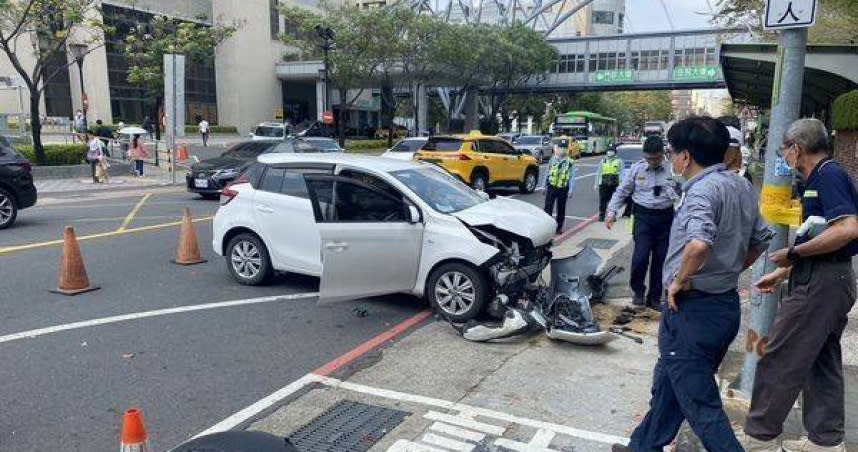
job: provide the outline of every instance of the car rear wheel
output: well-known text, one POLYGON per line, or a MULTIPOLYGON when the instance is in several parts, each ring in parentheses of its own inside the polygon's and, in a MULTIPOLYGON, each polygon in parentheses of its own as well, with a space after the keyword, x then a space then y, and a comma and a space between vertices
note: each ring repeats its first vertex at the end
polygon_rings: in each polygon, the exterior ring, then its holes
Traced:
POLYGON ((519 188, 520 192, 525 194, 534 192, 536 188, 538 181, 538 171, 533 168, 528 168, 525 174, 524 179, 519 188))
POLYGON ((12 197, 10 193, 4 189, 0 188, 0 229, 4 229, 11 226, 16 220, 18 209, 14 197, 12 197))
POLYGON ((464 322, 477 316, 482 310, 485 304, 487 294, 485 277, 473 268, 463 263, 449 263, 440 266, 432 272, 427 282, 426 296, 433 307, 451 321, 464 322))
POLYGON ((486 191, 488 187, 488 175, 483 171, 476 171, 472 174, 471 181, 471 187, 476 190, 481 191, 486 191))
POLYGON ((242 233, 232 238, 227 246, 226 255, 227 265, 232 276, 241 284, 254 286, 266 283, 270 278, 273 272, 268 251, 263 242, 257 236, 247 233, 242 233))

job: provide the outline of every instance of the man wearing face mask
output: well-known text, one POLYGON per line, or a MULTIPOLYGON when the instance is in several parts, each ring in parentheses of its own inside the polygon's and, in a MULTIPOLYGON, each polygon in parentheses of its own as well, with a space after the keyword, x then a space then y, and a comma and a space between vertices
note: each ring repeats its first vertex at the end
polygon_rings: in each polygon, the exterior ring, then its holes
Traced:
POLYGON ((620 183, 623 164, 622 159, 616 156, 616 150, 612 148, 607 151, 605 158, 600 161, 595 179, 594 190, 598 191, 599 195, 599 221, 604 222, 608 203, 616 190, 620 183))
POLYGON ((664 284, 668 286, 667 303, 663 308, 658 343, 660 356, 654 370, 651 409, 634 432, 628 446, 614 445, 612 451, 659 452, 674 440, 682 422, 686 419, 709 452, 743 452, 722 406, 719 389, 713 377, 739 329, 741 312, 737 287, 740 273, 749 267, 765 249, 771 234, 760 216, 757 196, 751 184, 729 172, 723 162, 730 134, 721 122, 708 117, 694 117, 677 122, 668 132, 672 172, 686 183, 682 184, 683 197, 678 206, 670 234, 670 246, 664 270, 664 284))
POLYGON ((858 191, 843 168, 827 155, 828 133, 820 120, 802 119, 793 123, 786 132, 779 155, 807 181, 802 197, 802 216, 809 226, 800 228, 793 245, 770 255, 772 263, 780 267, 755 284, 760 292, 771 293, 789 275, 789 295, 783 299, 770 332, 765 354, 757 365, 750 411, 745 427, 747 438, 746 450, 750 452, 779 451, 844 451, 844 385, 840 340, 856 297, 856 285, 851 260, 858 252, 858 191), (808 436, 797 441, 783 441, 782 450, 778 440, 784 423, 799 393, 801 393, 803 422, 808 436))
POLYGON ((633 165, 613 195, 607 208, 605 224, 608 229, 612 228, 619 210, 631 196, 634 219, 633 232, 634 248, 630 276, 630 286, 634 294, 633 301, 634 306, 649 306, 658 310, 663 295, 662 276, 662 267, 667 253, 670 227, 674 213, 673 204, 678 198, 676 186, 665 163, 662 137, 652 136, 645 140, 643 148, 644 158, 633 165), (648 269, 650 274, 649 281, 649 294, 645 282, 648 269))

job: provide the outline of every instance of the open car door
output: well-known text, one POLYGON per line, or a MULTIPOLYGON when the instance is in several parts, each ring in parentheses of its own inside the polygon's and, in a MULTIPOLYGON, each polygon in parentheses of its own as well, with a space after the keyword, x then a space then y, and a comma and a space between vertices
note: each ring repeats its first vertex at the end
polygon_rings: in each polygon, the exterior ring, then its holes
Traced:
POLYGON ((321 241, 322 271, 319 302, 324 303, 401 292, 411 292, 416 281, 422 245, 423 227, 418 210, 409 204, 404 196, 392 193, 348 177, 324 175, 307 175, 307 182, 310 189, 321 241))

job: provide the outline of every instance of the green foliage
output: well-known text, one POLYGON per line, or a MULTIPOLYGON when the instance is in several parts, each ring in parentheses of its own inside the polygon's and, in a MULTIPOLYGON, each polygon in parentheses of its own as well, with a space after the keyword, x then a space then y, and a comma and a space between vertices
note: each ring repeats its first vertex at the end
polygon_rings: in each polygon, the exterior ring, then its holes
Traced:
POLYGON ((367 150, 371 150, 382 149, 387 147, 387 140, 349 140, 346 144, 346 148, 350 151, 367 150))
MULTIPOLYGON (((45 144, 44 149, 46 158, 44 162, 37 163, 40 166, 50 166, 73 165, 84 163, 87 149, 85 144, 45 144)), ((32 145, 22 145, 15 148, 30 161, 36 163, 35 155, 32 145)))
POLYGON ((852 130, 858 130, 858 90, 854 90, 838 97, 834 102, 832 116, 832 124, 834 129, 839 131, 852 130))
POLYGON ((149 99, 158 102, 164 93, 163 55, 168 54, 183 54, 188 60, 198 63, 203 63, 211 59, 217 46, 236 32, 239 25, 235 23, 209 26, 156 14, 148 25, 133 28, 125 38, 125 53, 129 66, 127 80, 133 85, 145 88, 149 99))
MULTIPOLYGON (((237 134, 238 132, 236 126, 217 125, 213 125, 209 127, 210 134, 237 134)), ((199 127, 196 125, 185 125, 185 134, 195 134, 199 133, 199 127)))
MULTIPOLYGON (((858 3, 854 0, 820 0, 817 22, 815 26, 809 29, 809 42, 814 43, 851 44, 858 36, 858 30, 854 25, 858 19, 858 3)), ((746 25, 754 29, 768 40, 776 40, 776 34, 762 31, 762 21, 765 11, 765 0, 718 0, 716 6, 718 13, 713 19, 714 23, 724 26, 746 25)))

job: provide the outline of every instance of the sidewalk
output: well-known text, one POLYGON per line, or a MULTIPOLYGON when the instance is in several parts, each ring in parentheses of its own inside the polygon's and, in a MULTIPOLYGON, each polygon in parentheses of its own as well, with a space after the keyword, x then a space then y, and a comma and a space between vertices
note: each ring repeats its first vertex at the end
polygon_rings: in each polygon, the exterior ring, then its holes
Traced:
MULTIPOLYGON (((91 178, 85 177, 58 179, 36 179, 34 183, 40 196, 59 193, 80 192, 98 192, 124 190, 140 188, 168 186, 172 184, 172 175, 162 167, 146 165, 144 169, 144 177, 136 177, 131 175, 111 176, 107 184, 94 184, 91 178)), ((176 175, 177 185, 184 185, 184 170, 180 170, 176 175)))

